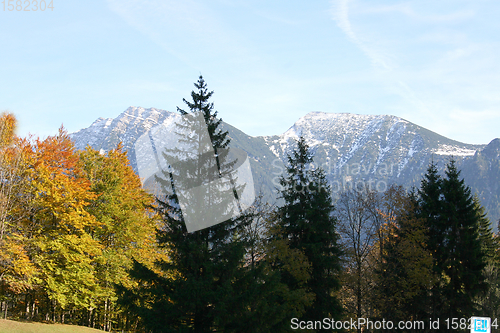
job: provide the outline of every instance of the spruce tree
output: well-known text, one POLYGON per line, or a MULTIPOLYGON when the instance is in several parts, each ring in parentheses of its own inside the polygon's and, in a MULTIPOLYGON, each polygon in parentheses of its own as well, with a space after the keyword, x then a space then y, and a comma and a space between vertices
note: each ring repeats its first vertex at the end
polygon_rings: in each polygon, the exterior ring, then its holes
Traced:
POLYGON ((441 217, 446 228, 444 242, 442 246, 445 252, 443 271, 449 277, 449 282, 444 289, 445 296, 449 303, 449 317, 466 318, 473 315, 474 305, 473 298, 485 289, 483 270, 486 264, 485 255, 480 240, 480 214, 472 196, 470 187, 466 185, 455 165, 455 161, 451 160, 447 165, 446 176, 443 180, 442 189, 443 198, 442 202, 443 208, 441 217))
POLYGON ((455 165, 456 161, 452 160, 448 163, 444 179, 439 175, 435 164, 431 164, 422 182, 419 201, 418 213, 420 217, 424 219, 428 236, 428 248, 434 259, 433 267, 438 280, 432 288, 430 297, 431 301, 429 315, 435 318, 463 318, 470 317, 474 310, 474 298, 484 291, 486 286, 484 282, 484 270, 486 262, 486 253, 481 244, 481 234, 484 233, 481 209, 472 196, 470 187, 466 185, 455 165))
POLYGON ((480 202, 477 196, 474 196, 474 201, 476 209, 479 215, 479 236, 482 249, 485 254, 486 266, 484 270, 485 281, 487 285, 487 290, 485 293, 481 293, 475 300, 483 316, 487 316, 493 318, 497 318, 500 312, 497 305, 500 304, 500 273, 500 265, 498 255, 498 235, 495 235, 492 229, 490 220, 486 216, 484 207, 480 205, 480 202))
MULTIPOLYGON (((162 184, 167 195, 162 198, 157 198, 156 210, 162 220, 162 224, 158 232, 158 242, 168 252, 169 261, 157 262, 156 266, 151 268, 137 263, 132 273, 141 287, 136 290, 123 290, 123 301, 142 318, 145 328, 153 332, 183 332, 236 331, 242 323, 238 321, 244 314, 247 295, 237 288, 244 283, 246 277, 244 269, 245 244, 238 236, 248 220, 244 215, 188 234, 179 202, 171 170, 164 170, 158 180, 162 184), (167 185, 171 185, 172 192, 168 193, 167 185)), ((204 80, 201 75, 195 84, 196 90, 191 93, 192 101, 183 100, 192 112, 202 112, 216 156, 218 174, 222 176, 235 162, 228 161, 226 151, 221 151, 229 145, 228 132, 219 128, 222 120, 217 118, 217 112, 209 101, 214 91, 208 91, 204 80)), ((189 113, 179 108, 181 116, 189 113)), ((187 138, 189 144, 197 144, 187 138)), ((171 153, 166 150, 165 155, 171 153)))
MULTIPOLYGON (((433 270, 436 276, 440 277, 443 273, 444 252, 442 245, 444 241, 445 233, 445 228, 441 216, 442 212, 441 197, 441 193, 442 179, 438 172, 436 163, 431 162, 421 182, 421 186, 418 192, 418 200, 417 213, 418 217, 423 219, 426 231, 426 235, 428 240, 428 249, 434 259, 433 270)), ((443 310, 445 299, 441 292, 441 278, 431 287, 431 294, 429 298, 428 313, 431 318, 439 318, 443 310)))
POLYGON ((381 258, 376 262, 374 274, 373 305, 377 309, 378 319, 392 320, 394 322, 409 320, 428 320, 428 293, 435 279, 432 269, 433 260, 431 254, 427 248, 428 236, 423 220, 415 216, 416 199, 413 193, 407 193, 402 187, 392 186, 383 194, 383 206, 391 209, 380 211, 384 219, 385 240, 378 245, 382 247, 381 258))
POLYGON ((444 236, 444 229, 445 227, 440 217, 442 213, 441 200, 441 194, 442 178, 438 173, 437 166, 433 161, 428 168, 421 183, 421 187, 419 191, 419 209, 418 207, 419 216, 426 219, 427 223, 429 238, 429 249, 434 253, 432 254, 440 263, 442 255, 440 244, 442 244, 444 236))
MULTIPOLYGON (((282 237, 289 240, 290 249, 299 249, 304 253, 311 266, 310 277, 306 285, 315 297, 313 304, 305 310, 303 318, 307 320, 320 320, 324 318, 339 318, 341 311, 341 305, 333 293, 339 289, 340 256, 341 252, 336 228, 337 222, 333 215, 334 207, 332 203, 331 192, 324 173, 321 169, 314 169, 312 155, 303 137, 298 140, 296 150, 288 156, 287 175, 281 177, 280 183, 282 187, 280 193, 285 203, 279 210, 281 217, 282 237)), ((298 288, 297 281, 291 276, 284 273, 283 277, 290 289, 298 288)))

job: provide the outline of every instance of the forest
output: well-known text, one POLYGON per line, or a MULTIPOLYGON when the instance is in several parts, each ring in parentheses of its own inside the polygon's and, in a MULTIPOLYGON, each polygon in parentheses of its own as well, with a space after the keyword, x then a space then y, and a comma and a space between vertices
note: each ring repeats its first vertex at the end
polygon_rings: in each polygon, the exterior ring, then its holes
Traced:
MULTIPOLYGON (((500 308, 500 245, 482 204, 461 177, 453 158, 442 171, 431 163, 417 188, 408 190, 394 184, 382 193, 364 188, 346 188, 335 201, 322 169, 311 167, 314 157, 303 137, 297 141, 295 150, 288 156, 286 171, 281 177, 278 191, 283 205, 272 205, 259 196, 251 207, 235 218, 195 232, 188 233, 174 185, 169 191, 153 194, 143 189, 141 180, 132 168, 122 145, 104 154, 90 147, 78 152, 63 126, 58 134, 44 139, 16 136, 16 116, 6 112, 0 115, 0 298, 2 319, 81 325, 112 332, 388 332, 395 329, 405 332, 467 332, 470 316, 490 317, 495 332, 500 308), (334 322, 346 322, 392 322, 394 326, 335 326, 334 322), (419 329, 397 327, 400 322, 424 322, 419 329)), ((192 101, 184 100, 188 110, 177 109, 182 115, 202 111, 215 152, 227 149, 230 138, 220 128, 221 120, 211 101, 212 94, 201 75, 191 95, 192 101)), ((172 182, 172 175, 165 169, 155 177, 162 187, 172 182)), ((218 154, 217 171, 222 176, 232 162, 218 154)))

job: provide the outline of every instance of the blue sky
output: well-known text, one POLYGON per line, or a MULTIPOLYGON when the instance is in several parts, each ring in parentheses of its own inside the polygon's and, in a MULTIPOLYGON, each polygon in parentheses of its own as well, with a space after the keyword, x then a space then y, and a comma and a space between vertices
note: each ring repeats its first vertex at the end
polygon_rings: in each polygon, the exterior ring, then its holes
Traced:
POLYGON ((487 143, 500 134, 500 2, 495 0, 386 1, 370 0, 297 1, 225 0, 199 1, 142 0, 69 1, 53 0, 53 10, 21 11, 0 8, 0 111, 8 110, 16 114, 20 122, 19 135, 33 134, 43 136, 55 134, 62 123, 71 132, 90 125, 97 117, 116 117, 129 106, 153 107, 174 111, 191 92, 194 83, 201 72, 214 93, 213 100, 221 118, 250 135, 268 135, 283 133, 300 117, 312 111, 396 115, 456 140, 471 143, 487 143))

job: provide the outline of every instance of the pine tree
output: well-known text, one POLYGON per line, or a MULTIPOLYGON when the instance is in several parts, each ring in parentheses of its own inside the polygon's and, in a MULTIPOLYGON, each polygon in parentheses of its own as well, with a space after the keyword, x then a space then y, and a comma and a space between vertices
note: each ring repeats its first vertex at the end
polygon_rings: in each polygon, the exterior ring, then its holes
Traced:
MULTIPOLYGON (((122 289, 125 303, 132 304, 132 309, 142 317, 145 328, 153 332, 184 332, 235 331, 243 331, 245 323, 237 321, 244 316, 247 295, 237 288, 245 277, 244 264, 245 244, 238 236, 249 220, 245 215, 188 234, 176 190, 172 172, 164 170, 158 180, 167 192, 167 186, 171 185, 172 191, 162 198, 158 198, 156 210, 161 217, 163 223, 158 232, 158 242, 168 252, 169 260, 157 262, 155 269, 150 269, 136 262, 132 275, 142 287, 134 291, 122 289)), ((201 75, 195 84, 196 90, 191 93, 192 102, 184 100, 191 113, 202 112, 213 148, 216 154, 216 172, 221 176, 235 163, 226 159, 227 149, 229 143, 228 132, 219 128, 222 120, 217 118, 217 113, 209 100, 214 92, 208 90, 204 80, 201 75)), ((196 152, 196 142, 186 137, 186 144, 196 152)), ((164 151, 165 156, 173 152, 179 154, 178 150, 164 151)), ((183 172, 204 172, 202 168, 183 172)), ((181 116, 189 113, 179 108, 181 116)), ((184 128, 179 128, 180 133, 184 128)))
MULTIPOLYGON (((282 237, 289 240, 290 249, 299 249, 304 253, 311 266, 311 275, 305 286, 316 296, 313 304, 307 308, 303 316, 309 320, 320 320, 324 318, 339 318, 341 311, 341 305, 333 293, 339 289, 340 256, 341 252, 336 231, 337 220, 332 216, 334 209, 332 201, 330 188, 327 183, 324 173, 321 169, 314 169, 312 164, 313 160, 305 139, 301 137, 297 144, 297 148, 288 158, 287 175, 282 177, 280 181, 282 188, 280 192, 285 203, 279 210, 281 217, 282 237)), ((298 288, 296 279, 284 273, 284 280, 291 290, 298 288)))

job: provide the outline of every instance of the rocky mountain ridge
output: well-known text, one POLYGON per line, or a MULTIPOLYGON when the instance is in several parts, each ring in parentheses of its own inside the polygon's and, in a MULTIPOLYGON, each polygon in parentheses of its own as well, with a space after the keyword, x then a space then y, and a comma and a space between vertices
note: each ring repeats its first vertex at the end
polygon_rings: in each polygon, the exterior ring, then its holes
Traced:
MULTIPOLYGON (((431 161, 436 162, 441 171, 452 156, 462 171, 462 175, 486 208, 495 227, 500 215, 500 139, 495 139, 487 145, 467 144, 452 140, 396 116, 384 115, 363 115, 340 113, 311 112, 301 118, 283 134, 270 136, 253 137, 246 134, 227 123, 223 123, 224 129, 228 130, 232 146, 245 150, 249 156, 257 193, 261 192, 272 201, 277 199, 278 178, 283 172, 287 154, 294 148, 295 140, 302 135, 315 154, 314 162, 324 169, 335 195, 347 187, 364 185, 376 190, 382 191, 393 183, 400 184, 408 188, 419 185, 421 178, 431 161)), ((137 170, 135 143, 140 136, 159 124, 170 124, 181 116, 176 113, 153 108, 130 107, 116 118, 99 118, 89 127, 71 134, 77 149, 84 149, 87 144, 98 150, 105 151, 115 148, 120 140, 128 152, 131 165, 137 170)))

